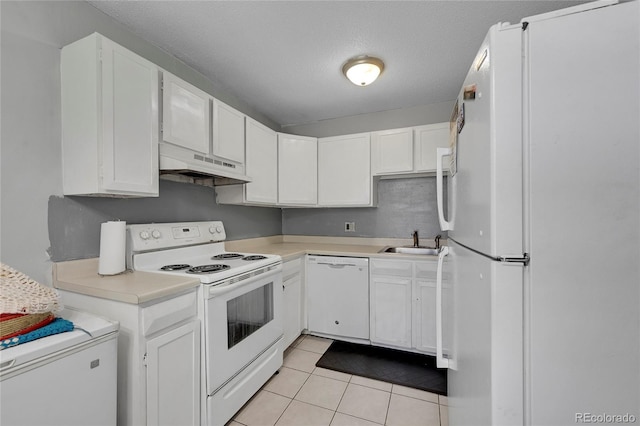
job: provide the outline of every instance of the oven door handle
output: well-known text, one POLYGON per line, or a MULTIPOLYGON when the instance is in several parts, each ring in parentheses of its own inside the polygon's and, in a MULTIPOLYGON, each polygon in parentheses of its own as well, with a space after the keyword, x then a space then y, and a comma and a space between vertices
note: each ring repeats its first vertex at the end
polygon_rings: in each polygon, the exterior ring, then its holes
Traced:
POLYGON ((207 292, 208 298, 215 297, 224 294, 251 283, 258 279, 262 279, 276 274, 283 269, 280 263, 275 265, 227 279, 220 284, 208 286, 207 292))

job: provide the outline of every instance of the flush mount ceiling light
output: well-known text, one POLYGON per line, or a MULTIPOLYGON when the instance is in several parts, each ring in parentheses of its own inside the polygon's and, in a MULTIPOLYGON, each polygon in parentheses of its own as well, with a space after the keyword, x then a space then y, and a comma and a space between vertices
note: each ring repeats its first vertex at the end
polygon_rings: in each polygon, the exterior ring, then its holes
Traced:
POLYGON ((351 59, 345 63, 342 69, 345 76, 354 84, 360 86, 366 86, 374 82, 384 69, 384 64, 382 60, 378 58, 366 56, 358 56, 358 57, 351 59))

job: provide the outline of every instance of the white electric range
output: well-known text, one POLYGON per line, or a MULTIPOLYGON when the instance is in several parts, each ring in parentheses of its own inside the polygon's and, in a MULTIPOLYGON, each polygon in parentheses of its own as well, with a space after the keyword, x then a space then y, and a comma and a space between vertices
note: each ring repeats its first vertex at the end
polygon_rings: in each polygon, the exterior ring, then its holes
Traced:
POLYGON ((202 325, 202 366, 201 423, 209 425, 224 425, 282 365, 282 341, 283 329, 281 316, 282 302, 282 261, 281 256, 226 252, 224 243, 226 235, 223 223, 219 221, 200 222, 140 224, 127 226, 127 266, 134 270, 195 277, 203 284, 198 290, 198 315, 202 325))

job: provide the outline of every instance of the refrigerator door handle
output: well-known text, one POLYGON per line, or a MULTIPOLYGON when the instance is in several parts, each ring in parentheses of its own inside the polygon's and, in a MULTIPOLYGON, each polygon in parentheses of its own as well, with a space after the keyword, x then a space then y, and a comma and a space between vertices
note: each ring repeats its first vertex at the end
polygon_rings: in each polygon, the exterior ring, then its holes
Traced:
POLYGON ((444 357, 443 351, 443 347, 442 300, 442 273, 444 257, 448 255, 449 249, 447 246, 443 246, 441 251, 438 256, 438 261, 436 279, 436 364, 438 368, 450 368, 450 360, 444 357))
POLYGON ((438 216, 441 229, 443 231, 451 230, 452 228, 451 223, 447 221, 444 216, 443 193, 443 173, 442 162, 443 158, 452 154, 452 150, 449 148, 437 148, 436 157, 436 174, 437 196, 437 204, 438 216))

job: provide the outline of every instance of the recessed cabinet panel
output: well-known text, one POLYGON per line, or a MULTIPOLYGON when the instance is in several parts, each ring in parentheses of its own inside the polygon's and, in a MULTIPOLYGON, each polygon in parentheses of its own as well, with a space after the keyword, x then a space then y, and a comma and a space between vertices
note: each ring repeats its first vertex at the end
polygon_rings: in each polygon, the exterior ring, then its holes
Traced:
POLYGON ((163 140, 205 154, 209 154, 210 102, 210 96, 206 93, 178 78, 164 71, 163 76, 163 140))
POLYGON ((153 64, 126 50, 120 48, 105 39, 102 52, 103 77, 103 121, 104 185, 105 189, 117 191, 145 192, 157 186, 158 164, 157 150, 158 136, 158 70, 153 64))
POLYGON ((405 128, 374 132, 371 134, 372 154, 372 171, 374 175, 393 174, 397 173, 410 172, 413 170, 413 128, 405 128))
POLYGON ((278 134, 278 203, 284 205, 317 205, 317 138, 282 134, 278 134))
POLYGON ((276 204, 278 196, 278 179, 277 134, 272 130, 252 119, 247 118, 246 123, 246 174, 252 178, 252 182, 245 184, 245 198, 247 202, 263 203, 268 204, 276 204))
POLYGON ((373 205, 372 196, 372 179, 370 171, 370 133, 363 133, 336 137, 318 138, 318 205, 323 206, 368 206, 373 205))
POLYGON ((371 334, 370 339, 373 343, 407 348, 411 348, 411 334, 412 312, 411 306, 412 290, 412 283, 411 279, 372 276, 370 295, 371 334))
POLYGON ((68 195, 148 196, 158 196, 158 153, 159 131, 158 101, 159 91, 159 70, 154 64, 98 34, 94 33, 63 48, 61 56, 61 75, 63 194, 68 195))
POLYGON ((245 154, 245 115, 240 112, 214 98, 213 103, 213 154, 218 157, 232 161, 240 164, 244 164, 245 154))
POLYGON ((147 425, 200 425, 200 320, 194 320, 148 341, 146 345, 146 364, 147 380, 146 384, 147 402, 147 425))
POLYGON ((416 172, 435 172, 436 168, 436 149, 440 147, 445 148, 449 146, 449 123, 438 123, 430 125, 415 127, 414 130, 415 148, 414 167, 416 172))

